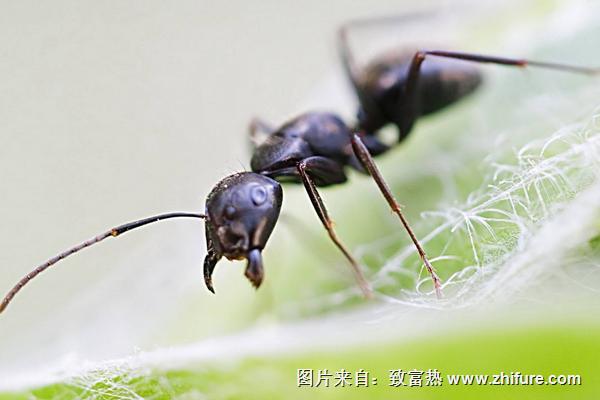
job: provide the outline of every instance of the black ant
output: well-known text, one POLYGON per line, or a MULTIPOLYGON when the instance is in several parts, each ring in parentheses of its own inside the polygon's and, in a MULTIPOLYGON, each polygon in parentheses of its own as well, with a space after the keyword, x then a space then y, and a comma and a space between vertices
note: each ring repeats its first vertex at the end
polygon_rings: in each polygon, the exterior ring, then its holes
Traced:
POLYGON ((344 183, 347 179, 345 168, 351 167, 372 177, 392 210, 400 219, 432 279, 436 295, 441 298, 441 283, 426 254, 402 213, 401 208, 374 162, 373 158, 391 149, 377 137, 378 130, 389 124, 395 125, 398 131, 398 143, 402 142, 410 132, 418 118, 433 113, 454 103, 473 92, 481 84, 481 76, 478 70, 465 63, 444 64, 427 59, 440 58, 460 60, 475 63, 489 63, 517 67, 535 67, 591 75, 599 74, 600 69, 562 64, 450 51, 426 50, 384 55, 362 69, 357 68, 346 37, 352 22, 339 29, 338 44, 344 68, 358 98, 359 104, 356 124, 349 126, 333 113, 311 112, 300 115, 276 129, 256 118, 250 125, 250 134, 255 138, 258 131, 268 134, 267 138, 255 146, 251 162, 252 171, 233 174, 218 182, 207 197, 205 214, 180 212, 163 214, 121 225, 69 249, 45 262, 21 279, 5 297, 0 305, 0 313, 4 310, 18 292, 33 278, 62 259, 103 240, 161 220, 180 217, 204 219, 208 254, 204 261, 204 275, 207 288, 213 293, 212 274, 216 264, 223 256, 230 260, 247 259, 246 276, 257 289, 262 284, 264 274, 261 254, 278 219, 282 201, 282 182, 302 183, 320 219, 331 239, 349 261, 361 290, 366 297, 372 297, 371 288, 361 272, 358 263, 338 238, 317 188, 344 183))

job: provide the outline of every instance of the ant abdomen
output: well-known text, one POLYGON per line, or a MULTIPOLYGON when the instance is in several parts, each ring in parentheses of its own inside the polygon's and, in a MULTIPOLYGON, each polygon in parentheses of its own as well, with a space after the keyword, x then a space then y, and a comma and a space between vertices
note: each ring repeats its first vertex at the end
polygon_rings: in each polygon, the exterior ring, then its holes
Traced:
POLYGON ((414 95, 407 95, 407 88, 412 63, 417 51, 392 53, 376 59, 367 65, 357 76, 357 90, 361 91, 362 96, 368 98, 372 106, 368 109, 361 109, 359 113, 359 128, 370 133, 376 132, 384 126, 390 123, 396 125, 400 131, 400 141, 407 135, 418 117, 433 113, 454 103, 472 93, 482 83, 482 77, 478 69, 471 64, 454 60, 447 60, 428 58, 419 68, 418 80, 414 82, 414 95))

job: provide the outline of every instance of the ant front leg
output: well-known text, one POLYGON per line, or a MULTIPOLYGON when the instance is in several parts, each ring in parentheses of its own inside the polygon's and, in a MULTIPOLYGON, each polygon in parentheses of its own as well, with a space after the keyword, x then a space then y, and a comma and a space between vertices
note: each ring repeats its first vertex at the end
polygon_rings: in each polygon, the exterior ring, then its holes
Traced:
POLYGON ((394 213, 397 214, 400 220, 414 244, 420 257, 432 279, 435 291, 438 298, 442 298, 441 282, 435 270, 428 259, 426 254, 413 231, 401 211, 401 207, 395 198, 391 190, 385 181, 368 150, 360 138, 357 134, 352 134, 352 145, 354 152, 365 169, 374 180, 394 213))
POLYGON ((333 222, 329 216, 326 208, 316 186, 315 181, 311 175, 315 175, 316 179, 324 184, 328 184, 341 183, 345 181, 346 177, 343 171, 343 166, 334 161, 324 157, 314 156, 298 162, 297 169, 300 177, 320 220, 334 243, 350 263, 357 282, 363 294, 367 298, 372 298, 373 296, 371 287, 362 273, 358 263, 339 239, 333 227, 333 222))
POLYGON ((252 145, 255 147, 264 141, 266 137, 272 134, 275 130, 272 125, 258 117, 254 117, 251 121, 248 127, 248 131, 252 145))

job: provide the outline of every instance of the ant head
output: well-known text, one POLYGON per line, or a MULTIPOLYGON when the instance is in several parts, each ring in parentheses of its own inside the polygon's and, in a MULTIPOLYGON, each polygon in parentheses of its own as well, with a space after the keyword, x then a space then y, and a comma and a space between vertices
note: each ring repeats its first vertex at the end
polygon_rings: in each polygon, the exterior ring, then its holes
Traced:
POLYGON ((206 234, 208 254, 205 260, 204 271, 206 286, 213 292, 211 276, 217 261, 223 256, 231 260, 237 260, 246 258, 248 262, 245 274, 255 287, 259 287, 262 282, 263 274, 261 251, 265 246, 278 218, 282 202, 282 190, 280 184, 272 179, 262 175, 250 172, 243 172, 226 177, 217 184, 208 196, 206 203, 207 222, 206 227, 206 234))

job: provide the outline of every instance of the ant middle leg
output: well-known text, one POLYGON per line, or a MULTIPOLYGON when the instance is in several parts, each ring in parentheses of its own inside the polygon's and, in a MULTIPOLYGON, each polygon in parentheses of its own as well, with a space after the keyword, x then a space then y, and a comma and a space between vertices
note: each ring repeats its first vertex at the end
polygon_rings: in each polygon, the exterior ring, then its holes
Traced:
POLYGON ((343 167, 334 161, 323 157, 316 156, 300 161, 297 165, 297 170, 311 202, 318 216, 333 242, 344 255, 349 262, 353 271, 356 280, 363 294, 367 298, 372 298, 373 296, 371 287, 363 274, 358 263, 337 236, 333 226, 333 222, 329 216, 324 203, 317 189, 314 178, 310 175, 321 175, 320 180, 326 177, 330 179, 329 184, 332 178, 340 182, 345 181, 345 176, 343 171, 343 167))
POLYGON ((367 148, 360 138, 357 134, 352 134, 352 147, 357 157, 365 169, 374 180, 392 210, 399 218, 414 244, 420 257, 432 279, 437 298, 442 298, 441 281, 432 265, 428 259, 424 250, 405 217, 401 211, 401 206, 395 198, 390 188, 384 179, 380 172, 367 148))

